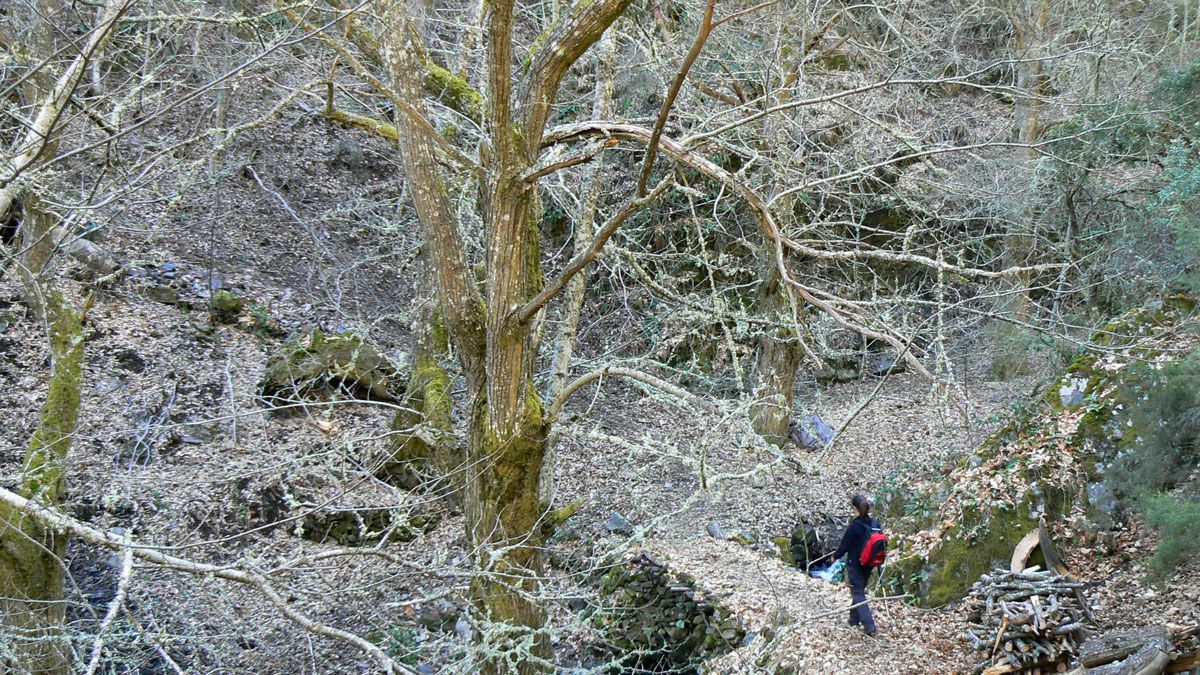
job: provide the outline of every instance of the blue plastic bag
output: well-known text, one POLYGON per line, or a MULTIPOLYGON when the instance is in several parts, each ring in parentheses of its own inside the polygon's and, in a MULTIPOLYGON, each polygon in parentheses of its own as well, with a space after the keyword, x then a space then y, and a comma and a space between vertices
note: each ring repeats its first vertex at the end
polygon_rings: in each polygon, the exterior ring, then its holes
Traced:
POLYGON ((835 583, 843 581, 845 564, 844 559, 840 559, 829 565, 819 568, 814 568, 810 573, 812 577, 835 583))

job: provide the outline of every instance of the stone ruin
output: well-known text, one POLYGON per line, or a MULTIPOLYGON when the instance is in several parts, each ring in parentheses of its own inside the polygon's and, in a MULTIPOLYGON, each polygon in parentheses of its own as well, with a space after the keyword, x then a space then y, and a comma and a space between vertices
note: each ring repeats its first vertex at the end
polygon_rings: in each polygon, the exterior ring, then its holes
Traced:
POLYGON ((594 613, 593 624, 603 638, 606 649, 621 659, 621 666, 643 672, 690 672, 705 660, 730 652, 742 644, 746 634, 734 614, 703 594, 689 577, 670 573, 666 565, 644 554, 608 571, 600 580, 600 598, 603 605, 594 613))

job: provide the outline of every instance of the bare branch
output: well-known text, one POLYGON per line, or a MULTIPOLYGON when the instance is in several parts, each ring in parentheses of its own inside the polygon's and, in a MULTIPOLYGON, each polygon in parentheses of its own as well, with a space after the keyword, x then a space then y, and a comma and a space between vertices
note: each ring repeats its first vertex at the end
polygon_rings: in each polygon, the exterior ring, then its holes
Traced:
POLYGON ((537 53, 530 68, 522 99, 525 110, 523 129, 529 154, 533 154, 541 147, 541 138, 553 101, 563 77, 568 70, 624 11, 632 0, 581 0, 553 31, 552 36, 537 53))
POLYGON ((707 0, 705 11, 699 30, 690 50, 681 65, 663 103, 649 140, 635 194, 639 196, 645 193, 661 136, 672 107, 691 67, 701 52, 705 43, 714 27, 713 16, 716 0, 707 0))
POLYGON ((360 636, 313 620, 294 608, 274 587, 267 579, 257 573, 244 571, 235 567, 210 565, 162 553, 153 547, 128 541, 125 537, 94 528, 60 512, 42 506, 0 487, 0 500, 47 528, 68 533, 90 543, 116 550, 128 551, 139 560, 187 573, 210 576, 250 586, 256 589, 287 618, 310 632, 347 643, 369 655, 386 673, 414 674, 415 671, 394 660, 378 647, 360 636))
POLYGON ((515 315, 520 323, 526 323, 544 306, 564 289, 571 278, 584 269, 595 259, 608 240, 629 217, 661 196, 673 182, 670 176, 657 186, 649 194, 631 200, 606 221, 599 230, 588 248, 572 260, 558 277, 548 284, 528 303, 516 311, 515 315))
POLYGON ((569 397, 579 389, 588 383, 609 375, 622 377, 644 383, 678 398, 695 407, 711 412, 716 410, 715 406, 683 389, 662 379, 644 372, 628 368, 615 366, 608 366, 586 374, 567 385, 551 406, 548 413, 550 419, 556 418, 569 397))

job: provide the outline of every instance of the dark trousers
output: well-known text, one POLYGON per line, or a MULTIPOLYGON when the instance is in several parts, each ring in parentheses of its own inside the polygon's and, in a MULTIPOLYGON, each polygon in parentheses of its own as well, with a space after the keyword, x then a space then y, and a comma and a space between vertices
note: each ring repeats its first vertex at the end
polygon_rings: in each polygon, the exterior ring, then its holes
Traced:
POLYGON ((846 572, 851 588, 853 604, 865 603, 850 610, 850 625, 856 625, 861 624, 867 632, 875 632, 876 626, 869 605, 865 604, 866 600, 866 585, 872 570, 865 570, 852 562, 846 566, 846 572))

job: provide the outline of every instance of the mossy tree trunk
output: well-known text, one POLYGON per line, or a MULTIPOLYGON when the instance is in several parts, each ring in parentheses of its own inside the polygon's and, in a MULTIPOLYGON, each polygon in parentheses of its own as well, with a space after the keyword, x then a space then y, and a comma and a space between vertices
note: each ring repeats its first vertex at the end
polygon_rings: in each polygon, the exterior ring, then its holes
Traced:
MULTIPOLYGON (((56 675, 70 673, 70 650, 63 634, 65 612, 62 559, 66 551, 66 537, 43 526, 6 505, 0 506, 0 607, 11 650, 8 656, 15 671, 56 675)), ((47 398, 39 414, 38 425, 27 448, 19 489, 22 496, 48 506, 56 506, 63 501, 65 463, 78 419, 84 351, 84 328, 79 314, 57 290, 45 293, 43 308, 49 336, 52 370, 47 398)))
MULTIPOLYGON (((58 78, 44 67, 55 51, 52 21, 66 5, 58 0, 38 0, 33 18, 27 65, 40 69, 31 74, 26 92, 35 115, 24 127, 24 136, 14 141, 5 169, 15 176, 22 171, 24 180, 10 181, 0 189, 0 218, 18 204, 22 214, 19 230, 21 247, 17 268, 30 309, 46 327, 51 357, 51 372, 46 399, 39 413, 38 424, 26 450, 18 491, 26 498, 46 506, 59 506, 63 502, 66 461, 78 420, 84 352, 83 311, 76 310, 55 286, 49 266, 56 247, 53 234, 57 219, 38 199, 36 175, 41 163, 56 153, 61 112, 82 78, 88 63, 100 52, 127 5, 119 0, 107 1, 95 27, 58 78)), ((56 675, 70 673, 70 647, 64 632, 65 611, 63 569, 67 538, 7 506, 0 506, 0 615, 9 648, 3 655, 8 670, 56 675)))
POLYGON ((629 0, 600 0, 582 4, 550 29, 543 45, 531 53, 521 76, 513 71, 513 0, 489 3, 485 53, 488 96, 483 116, 490 143, 479 164, 486 178, 480 216, 485 228, 485 275, 482 294, 470 270, 460 234, 436 160, 441 141, 434 138, 422 98, 420 57, 425 51, 398 2, 386 13, 386 53, 397 99, 407 104, 396 116, 407 186, 422 225, 436 286, 439 306, 467 384, 466 528, 478 573, 471 585, 483 645, 478 670, 489 673, 539 673, 553 670, 545 613, 538 594, 543 573, 541 521, 546 510, 539 487, 549 426, 532 378, 539 321, 546 300, 534 303, 543 287, 536 180, 527 173, 539 155, 550 108, 564 74, 624 10, 629 0))
POLYGON ((764 253, 765 262, 763 266, 764 281, 760 287, 757 300, 757 314, 775 321, 782 325, 764 330, 758 340, 752 386, 753 402, 750 408, 751 423, 754 430, 770 443, 782 446, 788 439, 796 377, 803 354, 798 332, 803 311, 782 279, 774 260, 769 253, 764 253))
MULTIPOLYGON (((753 401, 750 410, 751 427, 768 442, 781 446, 787 441, 789 435, 796 377, 803 357, 803 351, 799 333, 804 310, 783 278, 774 255, 773 241, 765 240, 759 244, 758 256, 762 282, 756 299, 756 315, 776 322, 778 326, 764 330, 758 339, 750 385, 753 401)), ((805 52, 795 53, 782 64, 779 86, 775 88, 773 105, 786 104, 790 99, 791 85, 798 76, 805 52)), ((786 118, 776 117, 766 122, 764 139, 772 143, 786 145, 790 140, 786 118)), ((788 221, 795 220, 793 195, 783 201, 779 210, 788 221)))
POLYGON ((458 489, 462 482, 456 473, 462 468, 453 431, 450 375, 443 364, 449 357, 449 339, 444 322, 434 300, 430 298, 423 303, 417 327, 418 334, 413 353, 412 369, 405 396, 401 403, 403 407, 394 418, 392 428, 397 434, 393 439, 391 456, 380 471, 410 490, 422 486, 436 489, 456 503, 461 501, 458 489))

